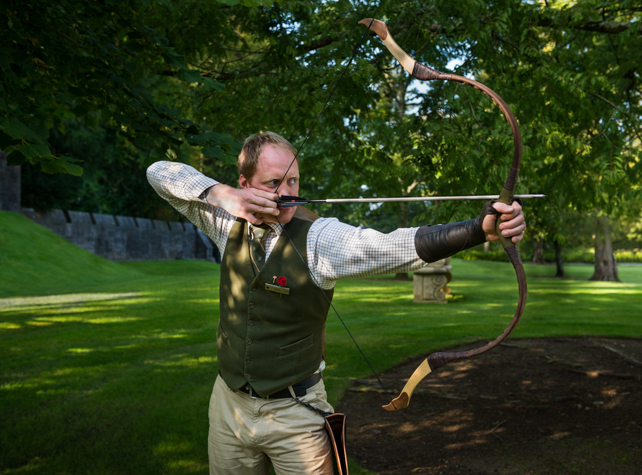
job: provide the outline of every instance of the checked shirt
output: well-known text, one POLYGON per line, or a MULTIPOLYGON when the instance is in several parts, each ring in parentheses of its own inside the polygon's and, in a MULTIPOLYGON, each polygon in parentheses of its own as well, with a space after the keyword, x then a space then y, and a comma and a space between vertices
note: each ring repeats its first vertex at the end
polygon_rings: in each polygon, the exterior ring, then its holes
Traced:
MULTIPOLYGON (((403 273, 413 271, 425 265, 415 252, 414 237, 418 228, 402 228, 386 234, 374 230, 342 223, 335 218, 320 218, 313 223, 307 236, 307 265, 316 284, 323 289, 331 289, 339 279, 357 278, 390 273, 403 273)), ((177 162, 159 161, 150 166, 147 171, 148 180, 157 193, 213 240, 223 256, 229 232, 237 218, 220 208, 208 204, 203 197, 205 191, 218 183, 190 166, 177 162)), ((267 223, 271 229, 264 239, 267 259, 274 248, 282 231, 279 223, 267 223)))

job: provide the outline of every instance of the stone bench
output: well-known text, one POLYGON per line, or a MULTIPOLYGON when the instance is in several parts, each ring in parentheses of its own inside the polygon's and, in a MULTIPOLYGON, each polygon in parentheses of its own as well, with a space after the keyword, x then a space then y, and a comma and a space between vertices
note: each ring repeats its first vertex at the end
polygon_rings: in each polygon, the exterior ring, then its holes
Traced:
POLYGON ((450 257, 435 262, 413 272, 414 296, 414 302, 419 303, 447 303, 446 297, 450 295, 450 288, 446 285, 453 279, 451 274, 452 266, 448 265, 451 259, 450 257))

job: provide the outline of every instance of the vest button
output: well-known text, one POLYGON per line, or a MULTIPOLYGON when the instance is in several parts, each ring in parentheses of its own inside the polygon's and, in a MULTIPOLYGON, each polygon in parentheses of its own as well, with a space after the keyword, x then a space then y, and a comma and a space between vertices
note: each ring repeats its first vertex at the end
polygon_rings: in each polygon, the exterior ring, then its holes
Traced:
POLYGON ((250 379, 251 376, 250 373, 246 373, 245 375, 246 379, 250 379))
POLYGON ((251 289, 251 291, 255 291, 257 290, 257 286, 252 286, 251 289))
POLYGON ((252 340, 250 339, 248 339, 247 342, 248 345, 251 345, 252 344, 252 340))
POLYGON ((255 306, 256 305, 252 302, 250 302, 249 306, 250 308, 254 308, 255 306))
POLYGON ((254 324, 253 320, 249 320, 248 323, 249 326, 253 326, 254 324))
POLYGON ((250 357, 246 357, 245 361, 248 363, 251 362, 251 358, 250 357))

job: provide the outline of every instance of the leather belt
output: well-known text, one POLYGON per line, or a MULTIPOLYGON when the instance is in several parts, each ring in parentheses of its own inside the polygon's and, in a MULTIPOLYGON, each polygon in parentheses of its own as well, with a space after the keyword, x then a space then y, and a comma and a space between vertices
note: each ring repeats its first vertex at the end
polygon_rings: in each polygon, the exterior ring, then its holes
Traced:
MULTIPOLYGON (((292 385, 294 392, 298 398, 307 394, 307 389, 313 386, 321 380, 322 376, 320 372, 318 372, 292 385)), ((268 396, 260 396, 249 384, 239 389, 239 391, 249 395, 254 398, 270 399, 291 398, 292 396, 288 388, 279 391, 268 396)))

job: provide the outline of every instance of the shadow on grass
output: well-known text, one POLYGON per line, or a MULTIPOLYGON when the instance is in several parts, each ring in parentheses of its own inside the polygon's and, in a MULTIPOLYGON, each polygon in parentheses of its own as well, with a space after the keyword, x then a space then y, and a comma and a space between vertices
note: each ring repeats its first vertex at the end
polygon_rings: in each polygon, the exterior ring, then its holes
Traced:
POLYGON ((141 289, 137 292, 110 292, 2 299, 0 305, 1 372, 0 389, 1 450, 0 470, 3 474, 24 473, 203 473, 207 471, 207 403, 217 370, 215 336, 218 314, 217 303, 191 291, 141 289))

